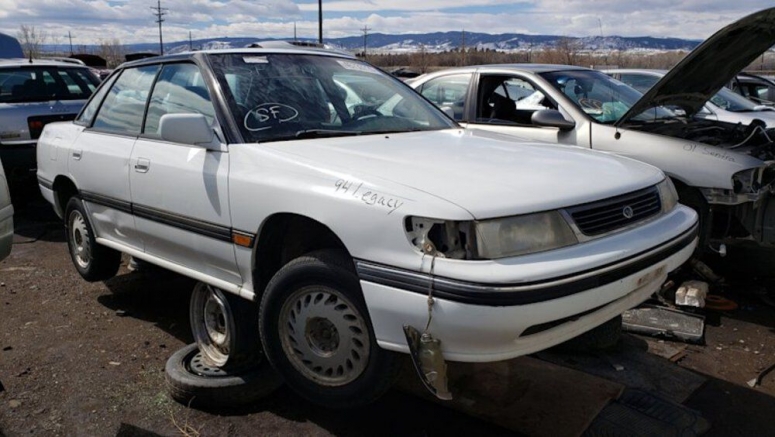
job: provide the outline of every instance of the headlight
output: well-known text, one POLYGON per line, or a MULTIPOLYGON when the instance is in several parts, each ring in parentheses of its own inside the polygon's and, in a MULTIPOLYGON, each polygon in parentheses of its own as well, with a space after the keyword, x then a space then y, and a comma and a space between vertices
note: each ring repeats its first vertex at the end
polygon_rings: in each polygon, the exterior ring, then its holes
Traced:
POLYGON ((578 243, 576 236, 568 224, 558 211, 554 211, 484 221, 474 222, 477 255, 484 259, 495 259, 550 250, 578 243))
POLYGON ((658 184, 657 183, 657 187, 659 194, 663 212, 668 212, 675 208, 678 202, 678 195, 674 185, 670 179, 666 177, 663 181, 658 184))
POLYGON ((496 259, 550 250, 579 243, 577 237, 558 210, 541 213, 488 220, 465 222, 456 222, 408 216, 406 226, 407 239, 417 248, 425 253, 443 257, 461 259, 496 259))

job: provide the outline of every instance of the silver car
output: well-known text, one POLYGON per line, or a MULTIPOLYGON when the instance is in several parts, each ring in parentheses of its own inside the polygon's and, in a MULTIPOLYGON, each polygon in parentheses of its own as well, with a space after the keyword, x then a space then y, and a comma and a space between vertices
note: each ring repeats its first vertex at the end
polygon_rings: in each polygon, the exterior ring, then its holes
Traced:
MULTIPOLYGON (((702 109, 695 114, 694 119, 715 120, 732 123, 741 123, 747 126, 758 119, 764 122, 768 128, 775 128, 775 108, 757 104, 741 96, 728 88, 724 87, 706 102, 702 109)), ((631 69, 614 69, 601 71, 643 93, 647 92, 654 85, 666 74, 667 70, 631 69)))
POLYGON ((33 60, 15 59, 13 60, 0 60, 0 158, 3 162, 8 178, 12 179, 19 174, 27 174, 36 167, 36 160, 35 146, 44 126, 51 122, 73 120, 100 82, 87 67, 74 64, 48 60, 33 60))
POLYGON ((13 231, 13 216, 14 210, 12 205, 8 186, 3 167, 0 162, 0 261, 7 257, 10 253, 12 245, 13 231))
POLYGON ((775 7, 748 16, 716 33, 688 55, 644 94, 599 71, 574 66, 521 64, 476 66, 445 70, 421 76, 410 85, 464 125, 524 138, 607 151, 647 162, 660 168, 673 179, 683 203, 693 207, 700 213, 702 246, 707 255, 731 253, 744 254, 751 247, 770 251, 765 258, 775 265, 775 138, 775 131, 759 120, 746 126, 713 120, 694 119, 694 115, 739 71, 775 44, 775 7), (683 115, 679 117, 665 106, 681 108, 683 115))

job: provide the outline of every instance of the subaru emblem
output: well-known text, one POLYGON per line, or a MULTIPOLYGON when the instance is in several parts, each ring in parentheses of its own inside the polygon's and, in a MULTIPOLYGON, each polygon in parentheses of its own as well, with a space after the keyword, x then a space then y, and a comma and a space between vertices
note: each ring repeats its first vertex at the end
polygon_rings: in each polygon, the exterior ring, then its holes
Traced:
POLYGON ((630 219, 633 218, 634 214, 633 208, 629 206, 625 206, 622 210, 622 214, 626 219, 630 219))

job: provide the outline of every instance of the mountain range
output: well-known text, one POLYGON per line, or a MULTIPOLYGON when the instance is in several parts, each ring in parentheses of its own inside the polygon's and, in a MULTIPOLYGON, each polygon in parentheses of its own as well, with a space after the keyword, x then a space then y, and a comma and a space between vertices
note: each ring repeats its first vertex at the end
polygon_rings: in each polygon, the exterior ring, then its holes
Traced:
MULTIPOLYGON (((579 37, 566 37, 554 35, 494 34, 453 31, 417 34, 402 34, 398 35, 378 33, 367 34, 368 52, 393 53, 412 52, 422 50, 437 52, 456 49, 460 47, 509 51, 539 50, 553 47, 563 40, 573 42, 579 50, 646 50, 650 51, 691 50, 702 41, 673 38, 603 36, 579 37)), ((190 45, 195 49, 241 48, 260 41, 275 40, 271 38, 251 37, 225 37, 194 40, 190 45)), ((325 43, 333 47, 350 51, 359 51, 363 49, 363 36, 352 36, 348 37, 326 39, 325 43)), ((124 45, 127 52, 158 52, 159 43, 140 43, 124 45)), ((165 53, 174 53, 189 50, 189 41, 165 43, 165 53)), ((69 51, 68 47, 61 45, 44 45, 45 51, 69 51)), ((90 52, 96 50, 98 46, 79 46, 79 50, 90 52)))

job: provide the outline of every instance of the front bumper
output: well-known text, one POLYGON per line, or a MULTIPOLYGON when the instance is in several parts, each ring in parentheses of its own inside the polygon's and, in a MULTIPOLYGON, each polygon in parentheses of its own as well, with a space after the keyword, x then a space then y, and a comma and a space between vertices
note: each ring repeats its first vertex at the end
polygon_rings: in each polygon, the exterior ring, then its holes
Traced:
POLYGON ((445 358, 452 361, 483 362, 504 360, 531 353, 556 345, 596 327, 644 301, 661 286, 669 272, 677 268, 690 258, 697 244, 697 224, 664 244, 623 260, 587 271, 548 280, 510 285, 497 284, 479 284, 445 278, 378 265, 364 261, 355 261, 378 344, 383 348, 408 353, 402 327, 407 324, 422 329, 427 321, 427 296, 432 284, 435 301, 430 332, 440 340, 445 358))

